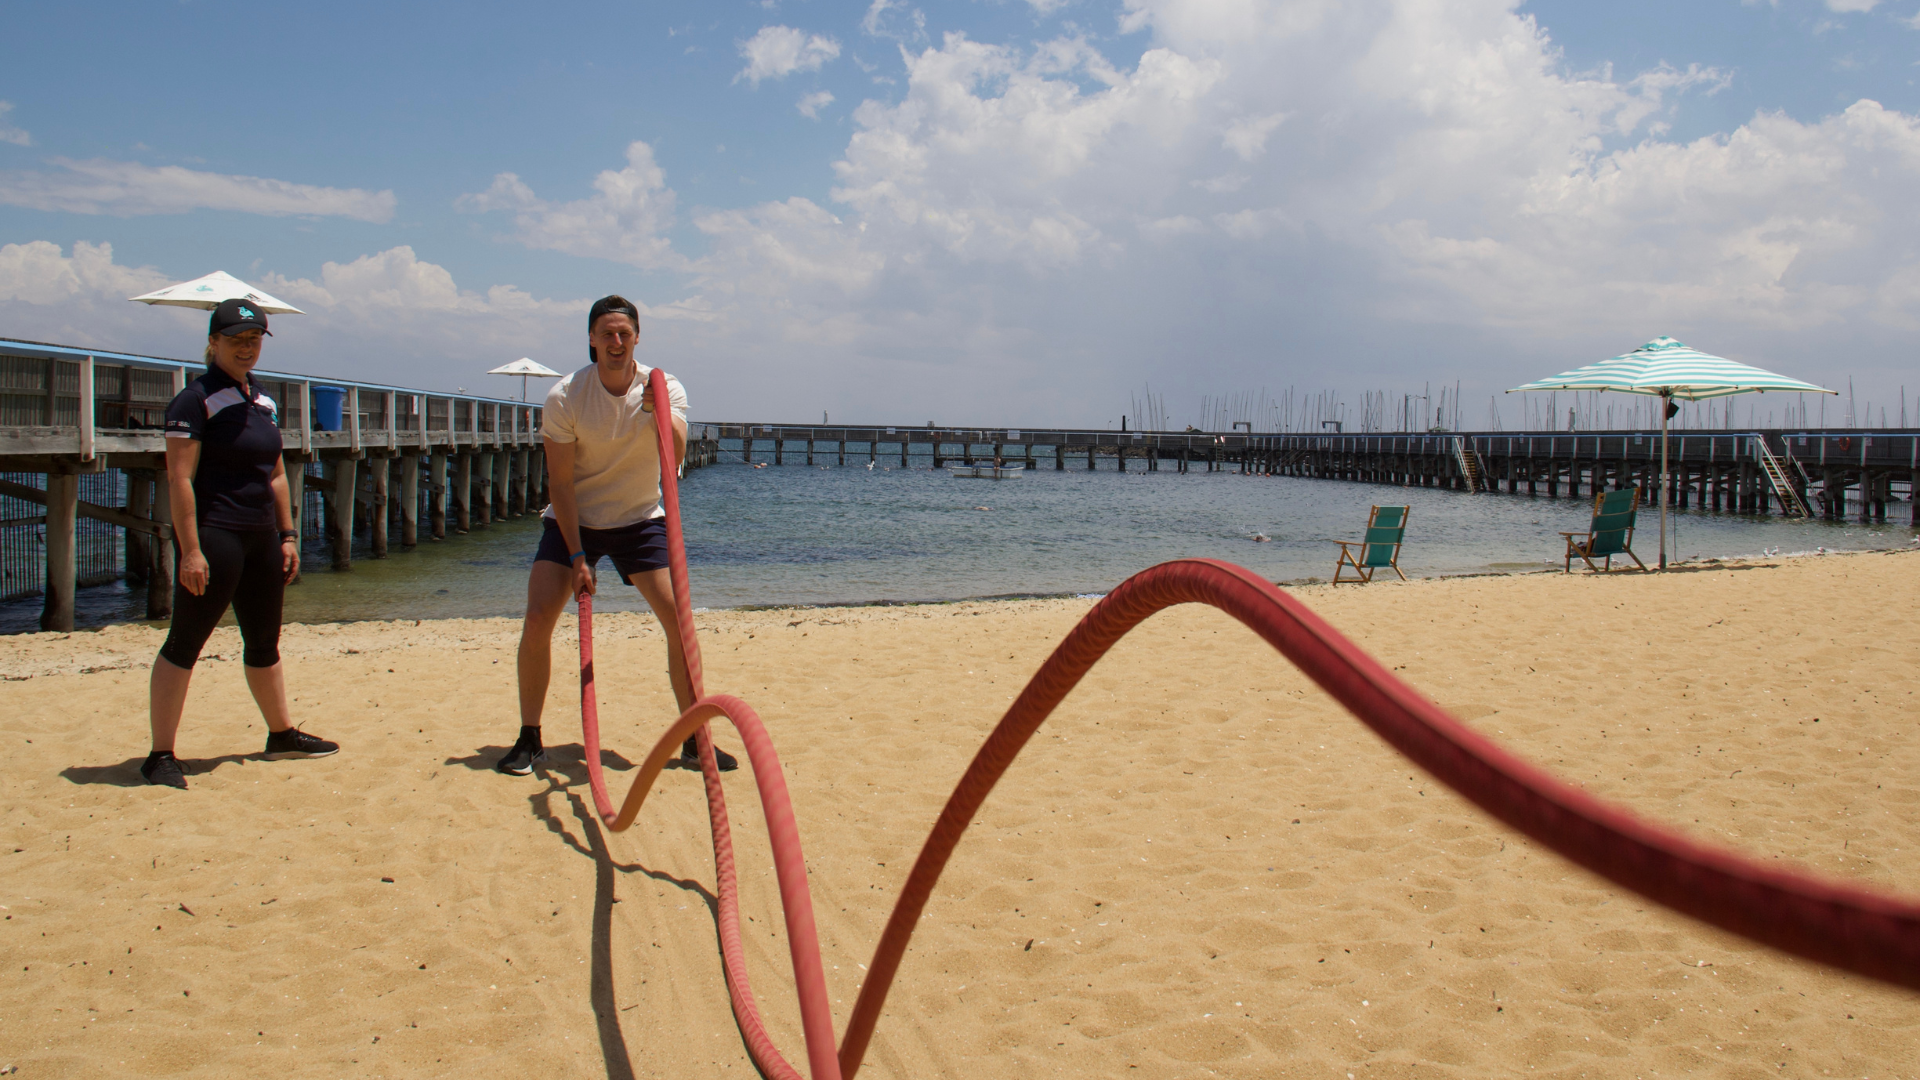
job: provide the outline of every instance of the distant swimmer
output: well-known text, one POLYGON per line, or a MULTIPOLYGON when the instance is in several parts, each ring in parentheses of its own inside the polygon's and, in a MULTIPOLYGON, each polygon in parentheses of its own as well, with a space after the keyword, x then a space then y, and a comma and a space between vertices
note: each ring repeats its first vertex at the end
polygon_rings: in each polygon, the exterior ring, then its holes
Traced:
MULTIPOLYGON (((670 679, 680 711, 695 701, 676 622, 675 599, 668 567, 668 543, 661 494, 657 423, 647 391, 650 371, 635 359, 641 324, 634 304, 616 294, 596 301, 589 310, 589 349, 593 362, 563 379, 548 392, 541 426, 551 497, 530 576, 517 667, 521 727, 517 741, 495 765, 503 773, 526 776, 545 756, 541 735, 541 718, 550 679, 552 634, 569 597, 596 592, 595 568, 602 557, 610 558, 618 575, 636 587, 665 629, 670 679)), ((687 395, 677 379, 667 376, 675 454, 685 459, 687 395)), ((681 761, 699 767, 695 739, 687 739, 681 761)), ((738 767, 734 757, 715 748, 721 770, 738 767)))
POLYGON ((338 745, 300 731, 291 722, 278 646, 285 586, 299 570, 299 534, 294 528, 276 404, 251 376, 269 332, 266 315, 251 301, 225 300, 212 313, 205 354, 207 371, 174 397, 166 412, 166 475, 178 561, 171 626, 150 674, 151 752, 139 771, 149 784, 185 789, 184 769, 173 752, 196 660, 216 625, 231 607, 242 637, 245 680, 268 728, 264 755, 269 759, 319 757, 336 753, 338 745))
POLYGON ((1252 537, 1253 542, 1260 543, 1270 542, 1270 538, 1263 533, 1255 533, 1252 537))

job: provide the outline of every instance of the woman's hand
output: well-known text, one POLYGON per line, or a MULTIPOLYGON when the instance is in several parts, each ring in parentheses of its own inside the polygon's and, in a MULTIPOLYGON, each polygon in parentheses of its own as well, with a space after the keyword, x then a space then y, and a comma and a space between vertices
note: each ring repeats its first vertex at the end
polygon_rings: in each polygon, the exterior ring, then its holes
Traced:
POLYGON ((299 542, 295 539, 282 540, 283 571, 284 579, 288 584, 292 583, 299 574, 300 564, 299 542))
POLYGON ((571 565, 573 572, 573 594, 577 596, 583 593, 590 595, 596 594, 596 576, 592 567, 585 558, 577 558, 571 565))
POLYGON ((193 596, 202 596, 209 582, 210 572, 209 565, 203 553, 197 549, 182 553, 179 563, 178 576, 179 583, 193 596))

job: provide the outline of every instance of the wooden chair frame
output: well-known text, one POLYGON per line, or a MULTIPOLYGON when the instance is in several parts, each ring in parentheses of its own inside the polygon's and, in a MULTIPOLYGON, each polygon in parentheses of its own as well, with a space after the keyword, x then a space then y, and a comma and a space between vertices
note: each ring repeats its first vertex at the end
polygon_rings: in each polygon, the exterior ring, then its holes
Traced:
MULTIPOLYGON (((1370 583, 1375 572, 1383 566, 1392 569, 1403 582, 1407 579, 1396 563, 1410 513, 1410 506, 1392 507, 1401 511, 1400 522, 1397 531, 1400 539, 1384 541, 1370 539, 1356 542, 1332 541, 1341 547, 1333 583, 1370 583), (1371 546, 1389 546, 1393 549, 1385 563, 1370 563, 1366 549, 1371 546), (1342 573, 1349 568, 1353 570, 1355 577, 1350 579, 1343 578, 1342 573), (1359 558, 1355 558, 1354 548, 1360 549, 1359 558)), ((1373 534, 1382 506, 1374 505, 1370 513, 1367 528, 1369 538, 1373 534)))
MULTIPOLYGON (((1624 531, 1621 550, 1600 555, 1592 555, 1597 532, 1593 525, 1601 520, 1604 503, 1608 496, 1621 492, 1600 492, 1595 496, 1592 520, 1587 530, 1582 532, 1560 532, 1566 542, 1563 571, 1571 573, 1571 559, 1579 556, 1591 572, 1611 572, 1611 558, 1621 554, 1631 558, 1639 570, 1646 573, 1650 571, 1630 548, 1635 526, 1629 523, 1623 530, 1604 530, 1609 531, 1624 531), (1601 559, 1603 565, 1595 566, 1595 558, 1601 559)), ((1622 489, 1633 492, 1626 513, 1631 519, 1638 514, 1639 488, 1622 489)))

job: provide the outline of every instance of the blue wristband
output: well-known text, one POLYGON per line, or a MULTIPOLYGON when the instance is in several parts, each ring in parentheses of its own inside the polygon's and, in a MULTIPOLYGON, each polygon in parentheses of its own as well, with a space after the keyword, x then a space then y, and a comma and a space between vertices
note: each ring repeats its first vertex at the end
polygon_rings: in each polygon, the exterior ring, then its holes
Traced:
POLYGON ((577 551, 570 556, 569 562, 570 564, 575 560, 582 559, 585 555, 585 551, 577 551))

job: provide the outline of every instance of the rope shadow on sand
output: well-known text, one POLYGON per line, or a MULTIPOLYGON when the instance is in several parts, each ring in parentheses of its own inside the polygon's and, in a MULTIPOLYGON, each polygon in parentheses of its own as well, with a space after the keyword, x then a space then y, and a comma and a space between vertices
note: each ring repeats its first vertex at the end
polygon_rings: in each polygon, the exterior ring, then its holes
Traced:
MULTIPOLYGON (((718 928, 718 897, 698 882, 636 864, 621 863, 612 858, 602 825, 572 788, 570 773, 577 772, 584 784, 585 766, 578 745, 562 748, 557 770, 544 765, 536 770, 547 786, 527 796, 531 811, 564 845, 595 863, 595 888, 592 917, 589 1003, 592 1008, 607 1075, 614 1080, 634 1080, 631 1053, 619 1021, 612 957, 612 906, 618 902, 616 874, 638 873, 698 896, 718 928), (565 797, 571 809, 572 823, 556 812, 551 798, 557 794, 565 797), (576 821, 580 827, 577 835, 570 826, 576 821)), ((482 761, 488 769, 497 756, 485 748, 472 759, 448 758, 449 765, 482 761)), ((616 767, 633 767, 617 753, 603 751, 603 761, 616 767)))

